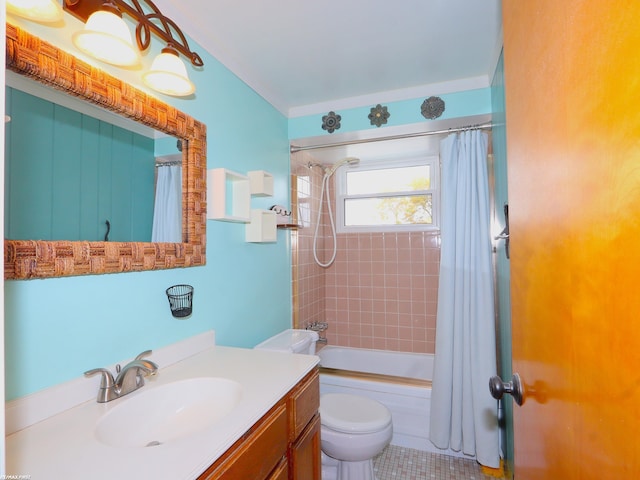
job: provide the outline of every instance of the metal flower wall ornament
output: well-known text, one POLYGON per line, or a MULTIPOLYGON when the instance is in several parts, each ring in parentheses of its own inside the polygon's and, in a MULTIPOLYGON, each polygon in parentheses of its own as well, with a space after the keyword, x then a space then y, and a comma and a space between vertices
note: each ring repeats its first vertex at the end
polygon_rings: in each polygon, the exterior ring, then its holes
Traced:
POLYGON ((368 116, 371 124, 379 127, 383 124, 386 124, 388 119, 390 115, 386 106, 381 106, 381 104, 377 104, 375 107, 371 108, 370 113, 368 116))
POLYGON ((445 102, 439 97, 431 96, 422 103, 421 110, 422 115, 427 119, 433 119, 437 118, 441 116, 445 109, 445 102))
POLYGON ((341 116, 332 111, 331 110, 328 114, 322 117, 322 129, 328 131, 328 133, 333 133, 335 130, 340 129, 341 116))

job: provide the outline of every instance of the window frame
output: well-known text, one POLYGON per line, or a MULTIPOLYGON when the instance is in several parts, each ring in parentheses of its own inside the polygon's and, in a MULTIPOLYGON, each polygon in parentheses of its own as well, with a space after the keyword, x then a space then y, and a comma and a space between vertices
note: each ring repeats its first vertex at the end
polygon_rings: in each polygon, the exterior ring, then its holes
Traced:
POLYGON ((421 155, 399 160, 381 160, 361 162, 355 166, 346 166, 338 169, 335 175, 335 197, 336 227, 337 233, 349 233, 431 231, 438 231, 440 223, 440 160, 438 155, 421 155), (423 195, 431 193, 432 205, 432 223, 428 225, 420 224, 363 225, 349 226, 345 225, 345 214, 344 207, 346 199, 395 197, 405 195, 423 195), (391 168, 419 166, 428 165, 431 176, 429 189, 410 191, 404 191, 384 192, 384 194, 358 194, 348 195, 346 191, 347 173, 357 171, 379 170, 391 168))

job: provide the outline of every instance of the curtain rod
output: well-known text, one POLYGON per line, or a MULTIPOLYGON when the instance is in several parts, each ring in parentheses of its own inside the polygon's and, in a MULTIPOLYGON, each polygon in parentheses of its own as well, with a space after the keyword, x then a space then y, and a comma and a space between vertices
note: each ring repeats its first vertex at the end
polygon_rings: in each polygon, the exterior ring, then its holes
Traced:
POLYGON ((173 166, 177 166, 182 165, 182 161, 171 161, 169 162, 156 162, 155 165, 156 168, 160 167, 173 166))
POLYGON ((295 153, 300 151, 329 148, 343 146, 366 143, 401 139, 451 133, 474 129, 492 129, 492 122, 488 122, 486 123, 478 124, 433 131, 397 135, 384 137, 365 139, 360 139, 348 141, 317 145, 302 146, 290 145, 290 153, 295 153))

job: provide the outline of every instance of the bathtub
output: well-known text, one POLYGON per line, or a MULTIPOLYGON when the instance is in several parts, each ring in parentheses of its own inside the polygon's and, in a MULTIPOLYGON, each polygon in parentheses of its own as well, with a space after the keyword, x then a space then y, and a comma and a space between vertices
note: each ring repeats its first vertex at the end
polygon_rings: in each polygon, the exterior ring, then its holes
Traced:
POLYGON ((391 444, 408 448, 466 458, 473 458, 451 450, 442 450, 435 447, 428 438, 429 434, 431 388, 434 355, 375 350, 347 347, 325 346, 316 353, 320 358, 320 393, 349 393, 366 396, 382 403, 391 411, 394 431, 391 444))

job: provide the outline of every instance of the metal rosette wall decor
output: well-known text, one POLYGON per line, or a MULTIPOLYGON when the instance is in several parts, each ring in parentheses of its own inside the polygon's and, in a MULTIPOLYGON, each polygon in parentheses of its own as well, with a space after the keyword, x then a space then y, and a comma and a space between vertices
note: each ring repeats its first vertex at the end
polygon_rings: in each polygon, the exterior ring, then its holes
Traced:
POLYGON ((368 116, 371 124, 379 127, 383 124, 386 124, 388 119, 390 115, 386 106, 381 106, 381 104, 377 104, 375 107, 371 108, 370 113, 368 116))
POLYGON ((431 96, 425 100, 422 104, 421 108, 421 112, 424 117, 431 120, 440 117, 445 110, 445 102, 439 97, 431 96))
POLYGON ((328 133, 332 133, 336 130, 340 129, 341 116, 332 111, 322 117, 322 129, 328 131, 328 133))

